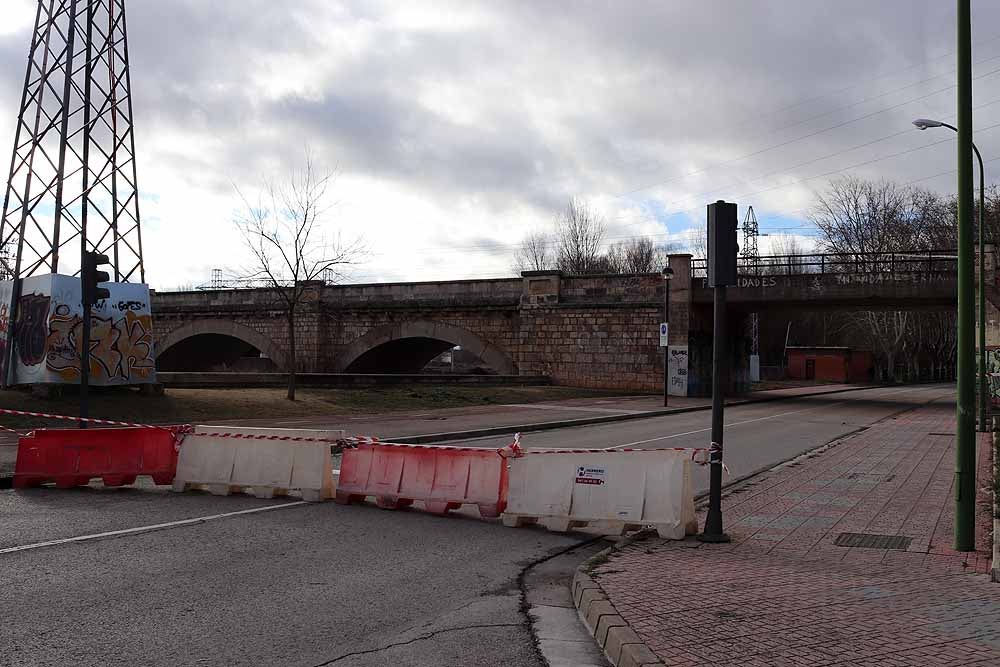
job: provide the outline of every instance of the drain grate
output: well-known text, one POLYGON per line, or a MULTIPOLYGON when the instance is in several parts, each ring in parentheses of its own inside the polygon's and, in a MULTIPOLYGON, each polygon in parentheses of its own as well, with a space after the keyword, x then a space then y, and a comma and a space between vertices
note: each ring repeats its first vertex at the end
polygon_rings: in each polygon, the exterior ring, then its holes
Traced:
POLYGON ((850 473, 842 478, 844 479, 855 480, 864 479, 874 481, 889 482, 895 479, 895 475, 893 474, 886 475, 875 473, 850 473))
POLYGON ((901 550, 907 550, 913 538, 905 536, 891 535, 863 534, 861 533, 840 533, 834 541, 835 546, 862 548, 880 549, 901 550))

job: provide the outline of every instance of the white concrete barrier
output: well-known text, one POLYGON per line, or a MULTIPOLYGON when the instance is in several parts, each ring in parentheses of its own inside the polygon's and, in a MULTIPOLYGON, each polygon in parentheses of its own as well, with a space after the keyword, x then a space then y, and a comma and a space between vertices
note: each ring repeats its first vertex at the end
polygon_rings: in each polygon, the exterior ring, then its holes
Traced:
POLYGON ((525 449, 522 457, 510 459, 508 505, 503 517, 504 524, 513 527, 534 523, 542 523, 551 530, 561 531, 587 525, 609 532, 619 533, 644 526, 654 526, 662 538, 680 539, 697 531, 693 495, 690 452, 671 450, 559 450, 525 449))
POLYGON ((295 490, 300 491, 304 500, 315 502, 331 498, 333 493, 331 446, 336 440, 344 437, 344 430, 275 429, 220 426, 197 426, 185 438, 180 450, 173 490, 179 492, 195 488, 204 488, 213 494, 222 495, 250 489, 256 497, 269 498, 295 490))

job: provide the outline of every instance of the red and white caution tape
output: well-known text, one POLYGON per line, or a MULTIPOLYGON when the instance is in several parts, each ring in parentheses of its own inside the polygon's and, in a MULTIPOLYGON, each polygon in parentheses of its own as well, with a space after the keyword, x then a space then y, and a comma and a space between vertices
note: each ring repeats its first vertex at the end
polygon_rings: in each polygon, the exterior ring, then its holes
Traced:
POLYGON ((12 433, 20 437, 25 437, 26 434, 23 434, 13 429, 4 426, 0 426, 0 430, 7 432, 12 433))
POLYGON ((711 447, 687 448, 632 448, 628 447, 616 448, 584 449, 534 449, 524 450, 520 444, 520 433, 516 433, 511 444, 496 451, 504 458, 518 458, 528 455, 569 454, 598 454, 624 452, 656 452, 669 451, 689 453, 692 461, 697 465, 721 464, 725 473, 729 475, 729 469, 721 460, 713 461, 710 456, 716 451, 721 452, 722 448, 718 443, 712 443, 711 447))
POLYGON ((0 414, 4 414, 20 416, 27 416, 47 419, 89 423, 128 427, 137 428, 157 428, 161 429, 172 430, 172 427, 166 426, 157 426, 118 421, 93 418, 87 418, 26 411, 22 411, 0 408, 0 414))

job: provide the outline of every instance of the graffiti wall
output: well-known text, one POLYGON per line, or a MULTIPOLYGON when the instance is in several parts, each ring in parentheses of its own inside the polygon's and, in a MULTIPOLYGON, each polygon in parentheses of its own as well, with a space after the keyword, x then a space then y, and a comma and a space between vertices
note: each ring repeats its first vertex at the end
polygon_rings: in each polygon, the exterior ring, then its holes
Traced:
MULTIPOLYGON (((12 381, 17 384, 78 383, 80 378, 82 334, 82 311, 79 279, 60 275, 46 275, 24 279, 13 329, 12 381)), ((92 307, 90 345, 90 382, 95 385, 122 385, 156 382, 153 352, 152 325, 148 285, 128 283, 107 284, 111 296, 92 307)), ((6 301, 0 301, 0 329, 5 328, 7 304, 10 300, 11 282, 0 283, 0 299, 6 294, 6 301)))
POLYGON ((668 391, 670 395, 679 396, 688 396, 688 346, 668 346, 668 374, 669 378, 668 391))

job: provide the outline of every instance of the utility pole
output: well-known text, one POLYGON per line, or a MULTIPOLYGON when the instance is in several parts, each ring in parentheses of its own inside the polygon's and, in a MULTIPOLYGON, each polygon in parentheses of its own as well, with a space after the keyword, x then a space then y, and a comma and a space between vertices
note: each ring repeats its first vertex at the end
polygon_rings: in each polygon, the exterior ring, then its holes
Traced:
POLYGON ((976 385, 974 280, 972 206, 973 202, 972 101, 971 16, 970 0, 957 0, 957 56, 958 180, 957 187, 958 209, 958 240, 957 387, 956 436, 954 548, 958 551, 973 551, 975 547, 975 485, 976 463, 975 402, 976 385))

